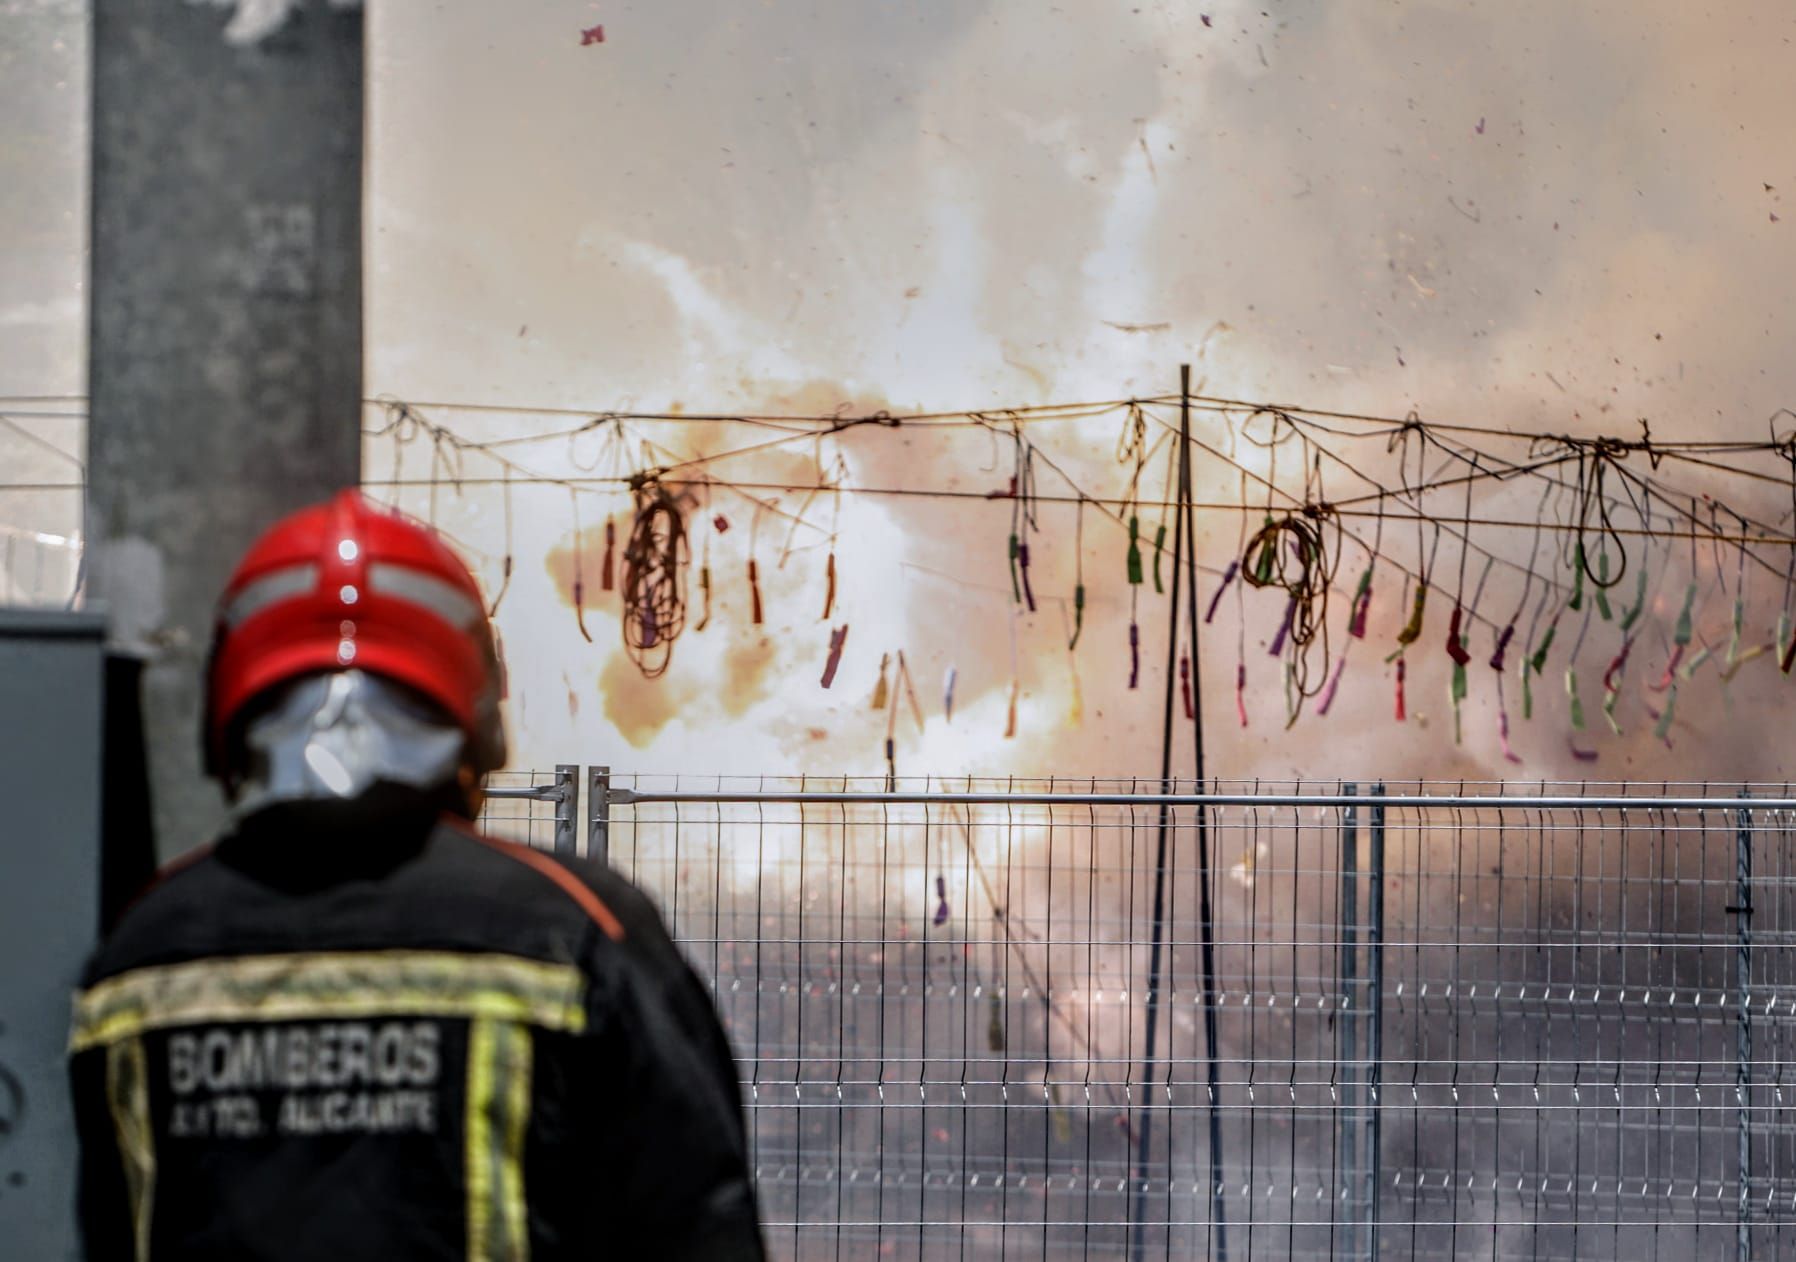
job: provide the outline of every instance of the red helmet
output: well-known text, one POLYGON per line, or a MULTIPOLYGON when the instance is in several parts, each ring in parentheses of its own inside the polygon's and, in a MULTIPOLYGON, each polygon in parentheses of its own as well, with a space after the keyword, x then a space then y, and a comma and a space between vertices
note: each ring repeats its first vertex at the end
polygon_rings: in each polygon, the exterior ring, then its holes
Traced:
POLYGON ((227 734, 248 703, 270 689, 306 674, 355 668, 407 685, 441 706, 467 733, 469 757, 478 773, 494 770, 505 761, 505 737, 499 713, 500 670, 482 595, 467 567, 433 532, 346 489, 329 502, 302 509, 269 528, 240 561, 219 602, 207 682, 206 749, 208 771, 217 777, 227 773, 227 734))

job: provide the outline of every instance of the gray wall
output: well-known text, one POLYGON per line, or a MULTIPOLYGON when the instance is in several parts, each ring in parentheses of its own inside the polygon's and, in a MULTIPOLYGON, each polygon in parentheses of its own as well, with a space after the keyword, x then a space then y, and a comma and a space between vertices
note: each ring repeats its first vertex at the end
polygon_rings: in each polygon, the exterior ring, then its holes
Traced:
POLYGON ((94 0, 93 13, 91 384, 89 539, 91 595, 107 607, 118 643, 148 656, 144 693, 158 840, 166 858, 204 840, 222 814, 218 795, 199 775, 196 729, 210 609, 237 556, 258 531, 283 513, 358 481, 361 379, 362 13, 357 9, 300 0, 272 30, 250 30, 226 7, 161 0, 94 0))

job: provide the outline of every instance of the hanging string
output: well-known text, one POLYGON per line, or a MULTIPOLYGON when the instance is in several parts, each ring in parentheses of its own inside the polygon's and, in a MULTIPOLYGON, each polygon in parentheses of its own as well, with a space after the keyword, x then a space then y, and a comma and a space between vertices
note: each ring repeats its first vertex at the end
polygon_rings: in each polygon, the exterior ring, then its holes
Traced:
MULTIPOLYGON (((433 448, 433 470, 439 458, 447 479, 459 499, 462 492, 465 473, 463 458, 463 445, 446 430, 437 428, 432 430, 433 448)), ((436 487, 435 476, 433 471, 432 499, 431 512, 434 525, 436 487)))
MULTIPOLYGON (((1464 524, 1461 539, 1461 555, 1456 586, 1454 608, 1449 621, 1446 647, 1448 655, 1454 664, 1454 691, 1456 695, 1464 688, 1464 670, 1471 657, 1461 633, 1461 626, 1464 613, 1464 596, 1467 559, 1471 550, 1470 530, 1473 482, 1468 478, 1466 486, 1464 524)), ((1477 458, 1473 456, 1471 463, 1475 475, 1478 468, 1477 458)))
POLYGON ((1603 621, 1608 622, 1613 620, 1613 614, 1608 598, 1608 589, 1611 585, 1608 581, 1610 564, 1608 553, 1605 546, 1598 554, 1598 578, 1593 584, 1592 596, 1598 613, 1603 621))
MULTIPOLYGON (((1727 596, 1726 570, 1719 540, 1720 531, 1716 506, 1710 503, 1711 557, 1714 571, 1713 588, 1720 591, 1723 596, 1727 596)), ((1706 636, 1697 632, 1696 637, 1702 640, 1701 648, 1685 660, 1680 672, 1681 679, 1690 680, 1713 655, 1713 648, 1709 643, 1706 636)), ((1700 608, 1706 608, 1710 592, 1704 591, 1700 608)))
POLYGON ((842 479, 846 474, 846 466, 838 453, 836 475, 832 489, 831 527, 829 535, 825 574, 826 580, 826 595, 824 607, 820 620, 826 622, 830 619, 837 597, 837 547, 839 536, 842 479))
POLYGON ((758 530, 763 504, 757 502, 755 509, 751 516, 751 528, 747 569, 747 577, 751 600, 751 620, 753 625, 762 625, 764 621, 764 612, 759 578, 757 554, 758 550, 758 530))
POLYGON ((1649 436, 1637 445, 1610 438, 1585 439, 1561 436, 1554 440, 1559 447, 1571 450, 1576 457, 1574 529, 1571 556, 1575 582, 1581 592, 1584 578, 1589 578, 1594 588, 1600 592, 1620 582, 1627 572, 1630 561, 1623 537, 1612 519, 1612 507, 1617 501, 1606 489, 1607 476, 1613 467, 1626 486, 1626 475, 1617 462, 1630 450, 1641 449, 1653 454, 1649 436), (1605 565, 1595 571, 1591 570, 1589 535, 1595 529, 1598 555, 1605 558, 1612 550, 1619 556, 1619 566, 1611 577, 1605 565))
POLYGON ((578 498, 570 487, 569 492, 573 518, 574 562, 573 596, 578 628, 582 636, 588 643, 592 643, 592 637, 584 622, 585 604, 584 600, 583 533, 580 517, 578 498))
MULTIPOLYGON (((1699 563, 1696 548, 1696 538, 1693 531, 1690 537, 1690 574, 1680 612, 1675 627, 1671 652, 1660 680, 1652 686, 1654 691, 1664 692, 1670 689, 1673 695, 1667 702, 1667 716, 1675 703, 1675 687, 1678 668, 1693 640, 1696 603, 1699 589, 1699 563)), ((1669 717, 1662 717, 1660 728, 1669 728, 1669 717)), ((1692 512, 1696 506, 1692 499, 1692 512)))
MULTIPOLYGON (((1398 648, 1386 658, 1387 662, 1400 659, 1406 649, 1420 638, 1423 630, 1428 593, 1440 542, 1441 527, 1436 522, 1433 545, 1413 585, 1413 598, 1408 621, 1397 636, 1398 648)), ((1410 586, 1406 580, 1406 596, 1410 586)), ((1422 555, 1419 550, 1418 560, 1422 555)))
MULTIPOLYGON (((1467 668, 1470 660, 1469 644, 1470 628, 1454 642, 1457 652, 1453 654, 1453 668, 1449 693, 1454 719, 1455 744, 1463 744, 1462 707, 1469 691, 1468 672, 1467 668)), ((1468 609, 1470 616, 1474 619, 1495 560, 1495 556, 1489 556, 1468 609)))
POLYGON ((899 649, 897 656, 897 667, 896 678, 901 685, 904 698, 910 710, 919 733, 924 729, 924 720, 904 651, 899 649))
POLYGON ((1012 520, 1009 546, 1014 594, 1019 602, 1025 603, 1031 614, 1037 610, 1030 575, 1031 558, 1028 537, 1029 532, 1038 528, 1033 500, 1034 482, 1032 448, 1021 436, 1020 429, 1013 428, 1015 451, 1015 472, 1011 478, 1012 520))
POLYGON ((846 624, 831 631, 827 658, 820 686, 826 690, 832 688, 842 657, 849 628, 846 624))
MULTIPOLYGON (((1497 696, 1499 748, 1505 760, 1514 765, 1521 765, 1523 760, 1513 749, 1511 743, 1510 718, 1506 696, 1505 660, 1507 648, 1514 634, 1516 620, 1523 606, 1518 604, 1516 612, 1512 614, 1502 630, 1493 632, 1494 644, 1490 665, 1495 673, 1497 696)), ((1525 586, 1522 598, 1524 606, 1528 594, 1525 586)), ((1528 577, 1532 578, 1532 568, 1528 577)))
POLYGON ((1204 622, 1207 625, 1213 622, 1218 606, 1237 575, 1239 567, 1239 559, 1230 559, 1208 606, 1204 622))
POLYGON ((1282 656, 1287 640, 1291 649, 1289 662, 1297 705, 1319 692, 1325 676, 1312 678, 1311 647, 1320 644, 1326 657, 1328 597, 1337 566, 1324 537, 1323 523, 1330 513, 1326 506, 1316 505, 1306 508, 1305 515, 1285 514, 1267 523, 1250 540, 1240 568, 1246 584, 1256 587, 1272 587, 1287 593, 1285 617, 1271 647, 1272 656, 1282 656))
POLYGON ((1623 734, 1614 713, 1620 693, 1621 685, 1631 652, 1633 641, 1629 638, 1623 640, 1619 650, 1610 662, 1603 676, 1603 698, 1602 708, 1605 719, 1613 734, 1619 737, 1623 734))
POLYGON ((1741 648, 1744 631, 1749 580, 1746 565, 1747 550, 1743 544, 1739 550, 1729 642, 1719 674, 1722 684, 1730 683, 1741 668, 1748 662, 1770 650, 1772 645, 1761 644, 1742 653, 1741 648))
POLYGON ((1235 549, 1206 611, 1205 624, 1211 623, 1225 594, 1238 575, 1240 567, 1240 559, 1245 552, 1247 512, 1247 482, 1245 468, 1240 478, 1241 512, 1237 515, 1238 533, 1235 549))
POLYGON ((1578 683, 1577 665, 1591 624, 1591 610, 1585 609, 1583 613, 1580 629, 1569 656, 1565 674, 1566 686, 1569 701, 1571 726, 1574 731, 1586 730, 1586 719, 1578 683))
POLYGON ((702 616, 694 628, 695 632, 703 632, 710 621, 712 609, 712 576, 710 564, 711 535, 707 532, 704 536, 704 546, 700 572, 700 586, 703 599, 702 616))
POLYGON ((1379 501, 1373 545, 1369 551, 1367 565, 1358 582, 1350 611, 1349 636, 1353 639, 1364 639, 1366 635, 1369 611, 1372 599, 1375 570, 1381 551, 1385 517, 1384 507, 1385 502, 1382 497, 1379 501))
POLYGON ((1537 645, 1535 637, 1546 606, 1553 593, 1551 587, 1544 587, 1531 620, 1525 651, 1519 663, 1523 686, 1523 716, 1525 721, 1533 718, 1533 700, 1532 679, 1541 673, 1556 630, 1558 613, 1554 618, 1541 642, 1537 645))
POLYGON ((1490 665, 1500 676, 1505 668, 1507 651, 1514 636, 1519 619, 1524 611, 1536 577, 1535 566, 1542 532, 1541 521, 1544 515, 1547 497, 1553 489, 1550 485, 1544 490, 1536 512, 1536 518, 1522 592, 1517 604, 1498 633, 1490 665))
POLYGON ((882 654, 877 682, 869 708, 876 713, 887 708, 889 697, 888 679, 887 675, 890 662, 890 653, 882 654))
POLYGON ((608 516, 605 525, 605 553, 603 559, 601 574, 601 591, 611 591, 615 589, 614 570, 614 557, 616 541, 615 521, 608 516))
MULTIPOLYGON (((1426 449, 1431 437, 1413 410, 1402 424, 1393 429, 1386 450, 1396 453, 1403 496, 1414 506, 1417 525, 1417 555, 1420 572, 1416 580, 1409 619, 1398 634, 1398 646, 1385 660, 1400 660, 1409 646, 1419 640, 1424 630, 1427 601, 1432 588, 1442 523, 1427 516, 1422 495, 1428 488, 1426 449), (1423 441, 1417 445, 1416 479, 1412 484, 1408 464, 1408 447, 1411 436, 1420 436, 1423 441), (1434 542, 1424 561, 1424 524, 1433 519, 1435 530, 1434 542)), ((1477 457, 1454 452, 1455 457, 1469 462, 1473 472, 1465 478, 1467 498, 1461 537, 1462 551, 1454 614, 1450 621, 1446 648, 1457 672, 1462 672, 1470 658, 1461 626, 1465 618, 1463 595, 1466 560, 1473 546, 1470 537, 1472 484, 1483 475, 1477 457)))
POLYGON ((1130 622, 1128 632, 1130 663, 1128 686, 1130 690, 1138 690, 1140 673, 1140 635, 1138 617, 1139 590, 1143 577, 1138 508, 1139 483, 1147 455, 1145 440, 1145 416, 1139 407, 1131 405, 1124 426, 1118 449, 1118 462, 1133 461, 1133 471, 1129 480, 1125 506, 1127 510, 1128 546, 1126 561, 1127 580, 1130 588, 1130 622))
POLYGON ((1072 646, 1077 634, 1077 627, 1065 601, 1059 602, 1063 628, 1068 637, 1067 663, 1069 672, 1069 700, 1066 724, 1075 727, 1081 726, 1083 721, 1083 706, 1076 654, 1072 646))
POLYGON ((1287 639, 1289 636, 1296 608, 1296 598, 1292 597, 1287 600, 1278 628, 1268 647, 1268 656, 1275 658, 1282 658, 1287 639))
MULTIPOLYGON (((1566 611, 1580 609, 1582 602, 1574 588, 1573 596, 1557 607, 1543 635, 1537 644, 1531 643, 1529 655, 1524 665, 1524 717, 1532 718, 1533 679, 1542 676, 1555 639, 1560 621, 1566 611)), ((1543 591, 1542 606, 1536 610, 1535 626, 1547 600, 1554 592, 1550 587, 1543 591)), ((1556 497, 1554 501, 1554 516, 1556 525, 1562 524, 1559 511, 1561 499, 1556 497)))
POLYGON ((1348 648, 1344 648, 1342 654, 1337 660, 1333 671, 1317 700, 1316 710, 1319 716, 1326 716, 1336 695, 1347 662, 1348 648))
POLYGON ((1153 545, 1154 551, 1153 572, 1154 590, 1156 594, 1164 594, 1161 568, 1161 563, 1167 530, 1166 517, 1167 513, 1166 506, 1172 503, 1173 471, 1177 464, 1176 453, 1171 453, 1167 462, 1167 471, 1161 499, 1162 510, 1153 545))
POLYGON ((511 470, 509 464, 504 467, 503 496, 504 549, 501 584, 487 611, 488 620, 495 619, 509 589, 514 566, 511 470))
MULTIPOLYGON (((1696 598, 1700 584, 1695 532, 1690 536, 1690 578, 1681 610, 1673 634, 1672 648, 1664 674, 1653 690, 1666 692, 1665 707, 1655 715, 1654 737, 1670 749, 1672 745, 1669 734, 1675 719, 1680 690, 1680 677, 1677 667, 1694 638, 1696 598)), ((1691 516, 1694 521, 1696 502, 1691 499, 1691 516)))
POLYGON ((392 436, 392 462, 394 479, 402 484, 405 451, 410 446, 423 422, 413 411, 410 406, 396 400, 387 400, 383 405, 387 415, 385 431, 392 436))
POLYGON ((882 658, 879 686, 874 697, 877 703, 886 703, 887 725, 884 747, 888 770, 887 791, 896 791, 895 742, 896 728, 901 696, 908 702, 919 733, 923 731, 923 720, 904 652, 899 650, 896 656, 896 667, 891 688, 886 688, 886 664, 888 656, 882 658))
MULTIPOLYGON (((1601 481, 1607 466, 1607 457, 1598 453, 1587 483, 1586 461, 1580 459, 1578 468, 1579 498, 1577 516, 1578 531, 1573 544, 1573 591, 1566 608, 1583 613, 1579 632, 1568 659, 1565 678, 1572 734, 1568 734, 1567 745, 1573 758, 1582 763, 1595 763, 1600 757, 1598 749, 1579 747, 1574 733, 1586 730, 1586 719, 1577 671, 1578 662, 1591 624, 1593 609, 1600 609, 1606 621, 1609 616, 1605 590, 1620 578, 1611 579, 1607 571, 1608 499, 1601 491, 1601 481), (1599 504, 1605 529, 1604 541, 1604 561, 1600 572, 1592 572, 1585 532, 1593 495, 1599 504), (1590 578, 1594 597, 1591 607, 1585 607, 1585 579, 1590 578)), ((1626 570, 1627 558, 1623 549, 1622 568, 1626 570)), ((1615 536, 1616 547, 1621 548, 1620 537, 1615 536)))
POLYGON ((1366 638, 1376 565, 1381 552, 1385 518, 1383 497, 1379 503, 1373 544, 1368 549, 1367 565, 1359 577, 1350 607, 1347 638, 1327 682, 1317 700, 1318 716, 1326 716, 1338 691, 1354 641, 1366 638))
POLYGON ((1073 628, 1068 643, 1069 652, 1075 650, 1082 632, 1086 599, 1086 589, 1083 577, 1083 533, 1084 499, 1081 495, 1076 506, 1075 555, 1075 584, 1073 608, 1073 628))
MULTIPOLYGON (((898 712, 900 707, 895 689, 887 700, 886 712, 887 723, 884 741, 884 752, 887 766, 886 789, 888 793, 896 791, 895 735, 898 712)), ((886 684, 883 661, 880 683, 882 691, 886 684)))
MULTIPOLYGON (((1633 627, 1645 605, 1651 558, 1650 544, 1639 560, 1635 595, 1632 608, 1625 608, 1617 625, 1621 638, 1619 646, 1604 670, 1601 687, 1602 695, 1601 709, 1607 726, 1614 736, 1620 737, 1624 734, 1615 713, 1620 698, 1622 684, 1631 654, 1634 640, 1633 627)), ((1650 500, 1643 507, 1642 525, 1647 528, 1650 540, 1650 500)))
POLYGON ((625 549, 621 620, 626 651, 645 678, 659 678, 671 663, 673 647, 685 624, 684 572, 688 558, 685 523, 680 505, 663 485, 653 480, 641 480, 632 487, 636 514, 625 549))

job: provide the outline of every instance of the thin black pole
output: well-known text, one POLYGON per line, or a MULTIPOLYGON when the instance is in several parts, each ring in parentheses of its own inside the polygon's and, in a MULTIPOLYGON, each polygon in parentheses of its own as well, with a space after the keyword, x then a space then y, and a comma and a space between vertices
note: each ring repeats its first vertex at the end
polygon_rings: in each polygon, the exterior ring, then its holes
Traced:
MULTIPOLYGON (((1736 814, 1736 882, 1735 905, 1726 909, 1735 918, 1736 940, 1735 980, 1736 992, 1736 1076, 1737 1154, 1736 1257, 1742 1262, 1750 1257, 1750 1187, 1751 1183, 1750 1118, 1752 1041, 1749 987, 1751 983, 1752 849, 1753 819, 1743 806, 1736 814)), ((1740 796, 1750 797, 1749 789, 1740 796)))
MULTIPOLYGON (((1359 834, 1357 808, 1351 806, 1342 811, 1339 836, 1338 892, 1338 920, 1341 935, 1337 948, 1338 995, 1344 1000, 1336 1030, 1337 1042, 1336 1065, 1340 1083, 1340 1105, 1337 1112, 1335 1140, 1340 1183, 1331 1200, 1351 1215, 1360 1189, 1357 1182, 1357 1163, 1360 1153, 1359 1129, 1363 1121, 1359 1093, 1361 1074, 1358 1013, 1363 1004, 1358 971, 1359 834)), ((1344 1225, 1338 1224, 1331 1204, 1331 1242, 1337 1249, 1337 1255, 1359 1260, 1360 1221, 1351 1216, 1344 1225), (1340 1250, 1340 1236, 1345 1237, 1345 1250, 1340 1250)), ((1356 794, 1357 784, 1341 785, 1342 794, 1356 794)))
MULTIPOLYGON (((1158 815, 1150 958, 1145 1010, 1145 1032, 1140 1104, 1136 1132, 1137 1149, 1131 1211, 1130 1255, 1133 1262, 1142 1262, 1146 1244, 1146 1199, 1151 1142, 1151 1099, 1157 1075, 1157 1039, 1165 916, 1165 899, 1172 806, 1162 802, 1158 815)), ((1181 508, 1189 493, 1183 477, 1185 465, 1181 464, 1180 509, 1175 510, 1174 549, 1160 776, 1163 792, 1171 793, 1174 694, 1176 690, 1180 591, 1183 567, 1186 520, 1181 508)), ((1186 398, 1181 414, 1181 437, 1188 438, 1188 366, 1181 366, 1186 398)))
MULTIPOLYGON (((1383 1012, 1386 832, 1385 805, 1378 801, 1371 809, 1371 834, 1368 942, 1369 989, 1368 1096, 1370 1115, 1366 1132, 1366 1156, 1364 1160, 1368 1238, 1367 1260, 1376 1262, 1379 1250, 1381 1175, 1383 1012)), ((1385 786, 1381 781, 1372 791, 1377 798, 1385 797, 1385 786)))
MULTIPOLYGON (((1200 932, 1207 1070, 1211 1210, 1217 1259, 1227 1262, 1226 1216, 1223 1196, 1221 1126, 1219 1091, 1219 1046, 1214 923, 1211 899, 1212 879, 1207 807, 1199 806, 1197 813, 1200 882, 1200 932)), ((1191 461, 1192 445, 1189 431, 1190 365, 1181 368, 1180 513, 1191 545, 1186 558, 1188 569, 1187 604, 1195 784, 1201 792, 1206 782, 1204 712, 1202 701, 1196 558, 1194 481, 1191 461)))

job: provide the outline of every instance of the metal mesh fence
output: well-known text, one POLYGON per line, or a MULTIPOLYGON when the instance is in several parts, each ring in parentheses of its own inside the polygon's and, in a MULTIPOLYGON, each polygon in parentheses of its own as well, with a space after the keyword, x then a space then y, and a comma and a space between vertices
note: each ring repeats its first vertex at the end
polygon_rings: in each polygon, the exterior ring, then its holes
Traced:
POLYGON ((741 1058, 763 1203, 777 1253, 786 1258, 1451 1257, 1550 1259, 1780 1257, 1796 1251, 1778 1227, 1796 1216, 1796 1134, 1784 1099, 1793 1024, 1791 822, 1784 786, 1527 786, 1402 786, 1221 784, 1207 809, 1151 799, 1153 785, 1055 781, 900 785, 810 781, 629 780, 593 781, 589 844, 654 894, 714 991, 741 1058))
POLYGON ((584 835, 574 837, 574 767, 498 782, 483 824, 539 847, 598 853, 653 894, 713 990, 740 1057, 762 1199, 776 1255, 789 1258, 1764 1258, 1796 1255, 1781 1226, 1796 1219, 1796 1119, 1787 1112, 1796 1017, 1796 859, 1787 785, 1213 784, 1207 806, 1157 797, 1158 784, 1054 780, 936 783, 632 778, 589 768, 584 835))
POLYGON ((573 853, 577 850, 576 829, 579 784, 577 767, 561 764, 553 771, 508 771, 492 774, 486 783, 485 798, 477 823, 488 834, 541 849, 573 853))

